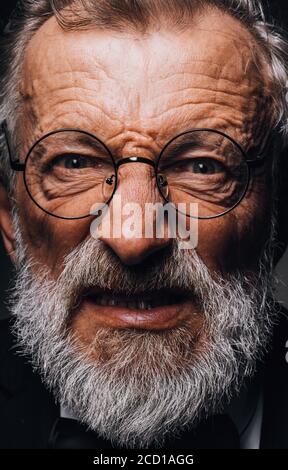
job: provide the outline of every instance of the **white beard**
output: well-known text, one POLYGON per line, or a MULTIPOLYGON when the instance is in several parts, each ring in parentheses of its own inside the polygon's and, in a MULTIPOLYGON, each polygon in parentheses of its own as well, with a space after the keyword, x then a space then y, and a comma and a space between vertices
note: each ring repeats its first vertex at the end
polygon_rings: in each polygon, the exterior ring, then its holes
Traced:
POLYGON ((90 239, 77 248, 66 258, 64 268, 56 283, 52 280, 48 270, 26 255, 17 217, 15 222, 20 264, 13 298, 11 302, 11 311, 15 318, 15 331, 23 351, 32 358, 33 365, 42 375, 44 382, 62 405, 73 411, 80 421, 103 437, 111 440, 114 446, 123 446, 129 448, 144 448, 161 446, 165 438, 188 426, 194 427, 202 417, 218 411, 225 402, 240 389, 245 379, 254 373, 256 362, 262 355, 269 342, 275 314, 271 293, 272 276, 269 268, 262 263, 257 274, 247 276, 239 272, 226 279, 211 277, 207 268, 195 251, 188 252, 179 250, 175 244, 172 254, 160 265, 150 266, 148 270, 125 267, 99 240, 90 239), (178 287, 194 293, 201 307, 204 319, 201 349, 194 333, 185 324, 173 330, 158 332, 99 328, 90 350, 99 352, 99 359, 92 358, 88 351, 79 351, 79 344, 69 330, 68 323, 74 305, 83 287, 113 288, 117 285, 117 292, 134 293, 161 288, 178 287))

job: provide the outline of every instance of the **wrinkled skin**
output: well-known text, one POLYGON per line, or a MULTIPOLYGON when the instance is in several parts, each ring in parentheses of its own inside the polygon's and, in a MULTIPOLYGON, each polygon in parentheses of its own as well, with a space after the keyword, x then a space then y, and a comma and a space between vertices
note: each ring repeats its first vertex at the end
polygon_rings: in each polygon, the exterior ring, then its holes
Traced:
MULTIPOLYGON (((261 144, 266 139, 266 128, 262 125, 269 105, 270 90, 259 48, 248 31, 234 19, 222 13, 214 11, 196 19, 190 29, 180 33, 163 28, 143 34, 91 30, 67 32, 61 30, 54 19, 50 19, 36 34, 30 43, 25 59, 21 92, 24 104, 21 132, 24 144, 22 158, 36 139, 49 131, 65 127, 81 128, 97 135, 111 148, 117 157, 142 156, 153 158, 170 138, 183 131, 196 127, 208 127, 224 131, 239 142, 246 151, 261 144), (258 67, 252 59, 257 53, 259 57, 258 67)), ((197 251, 210 270, 227 273, 235 269, 254 270, 269 229, 271 194, 265 188, 271 171, 269 158, 266 166, 261 170, 253 172, 249 191, 241 204, 230 213, 215 220, 200 220, 199 225, 199 242, 197 251)), ((21 175, 17 175, 18 179, 16 197, 20 212, 24 234, 31 254, 48 267, 56 278, 61 270, 61 258, 89 236, 91 219, 67 221, 50 217, 35 206, 26 193, 21 175)), ((121 194, 123 202, 136 202, 142 205, 148 201, 161 201, 146 165, 134 164, 121 167, 117 194, 121 194)), ((102 238, 103 242, 113 250, 124 264, 130 265, 140 263, 156 252, 163 250, 172 241, 168 239, 133 239, 128 241, 123 237, 119 239, 102 238)), ((88 343, 98 322, 95 312, 80 307, 74 325, 75 330, 84 335, 88 343)), ((3 201, 0 221, 7 251, 13 254, 13 235, 8 205, 2 192, 3 201)))

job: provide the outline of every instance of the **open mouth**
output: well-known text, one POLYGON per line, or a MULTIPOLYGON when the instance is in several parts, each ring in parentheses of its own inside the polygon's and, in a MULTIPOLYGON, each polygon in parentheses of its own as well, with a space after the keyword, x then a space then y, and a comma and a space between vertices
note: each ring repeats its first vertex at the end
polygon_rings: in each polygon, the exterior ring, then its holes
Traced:
POLYGON ((159 293, 137 295, 131 296, 119 295, 111 293, 98 293, 87 295, 94 303, 100 306, 122 307, 126 308, 130 310, 151 310, 157 307, 172 305, 178 304, 184 301, 184 296, 179 294, 164 292, 157 292, 159 293))
POLYGON ((139 293, 134 295, 128 295, 112 292, 114 291, 99 291, 91 289, 87 291, 83 295, 80 310, 89 317, 89 323, 101 326, 120 328, 166 329, 173 328, 182 323, 188 318, 195 318, 198 309, 194 296, 182 292, 170 290, 164 290, 152 292, 139 293))

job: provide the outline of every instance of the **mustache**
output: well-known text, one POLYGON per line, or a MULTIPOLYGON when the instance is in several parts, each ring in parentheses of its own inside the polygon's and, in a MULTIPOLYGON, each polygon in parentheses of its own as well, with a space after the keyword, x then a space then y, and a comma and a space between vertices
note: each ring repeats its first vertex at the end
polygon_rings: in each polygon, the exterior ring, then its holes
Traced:
POLYGON ((167 247, 160 252, 154 253, 140 264, 130 266, 124 265, 111 249, 105 245, 102 241, 89 238, 67 255, 64 261, 63 269, 57 281, 68 289, 75 301, 89 292, 104 292, 128 296, 133 296, 139 294, 159 293, 159 295, 167 291, 184 296, 199 296, 207 282, 203 282, 203 274, 211 280, 206 266, 194 250, 180 250, 177 241, 173 241, 170 247, 167 247))

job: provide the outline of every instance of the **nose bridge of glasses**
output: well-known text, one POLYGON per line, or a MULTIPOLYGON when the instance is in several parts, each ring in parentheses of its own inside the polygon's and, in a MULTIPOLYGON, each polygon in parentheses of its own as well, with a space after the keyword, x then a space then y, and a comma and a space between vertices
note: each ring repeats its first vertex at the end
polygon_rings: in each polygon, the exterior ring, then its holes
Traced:
MULTIPOLYGON (((148 158, 139 156, 132 156, 130 157, 124 157, 120 160, 117 162, 116 166, 117 170, 123 165, 130 163, 140 163, 145 164, 153 168, 155 173, 156 179, 156 184, 161 195, 166 200, 167 200, 168 194, 168 183, 166 177, 158 172, 157 169, 157 162, 148 158)), ((112 179, 111 181, 107 179, 105 183, 112 184, 112 179)))
POLYGON ((146 164, 151 166, 155 169, 156 167, 155 162, 152 160, 145 157, 142 157, 132 156, 130 157, 124 157, 120 160, 117 163, 117 169, 121 166, 125 164, 132 163, 141 163, 146 164))
MULTIPOLYGON (((117 175, 117 183, 114 194, 121 195, 123 201, 130 202, 134 202, 141 205, 144 203, 162 203, 162 197, 158 187, 156 174, 157 174, 156 164, 154 160, 141 156, 132 156, 128 157, 124 157, 116 163, 117 175)), ((106 179, 106 183, 110 183, 106 179)))
POLYGON ((128 157, 124 157, 116 162, 116 169, 118 182, 122 182, 133 181, 133 186, 138 183, 139 184, 144 182, 145 180, 148 185, 148 180, 151 181, 153 180, 153 176, 155 176, 156 170, 156 166, 154 161, 148 158, 140 156, 132 156, 128 157))

